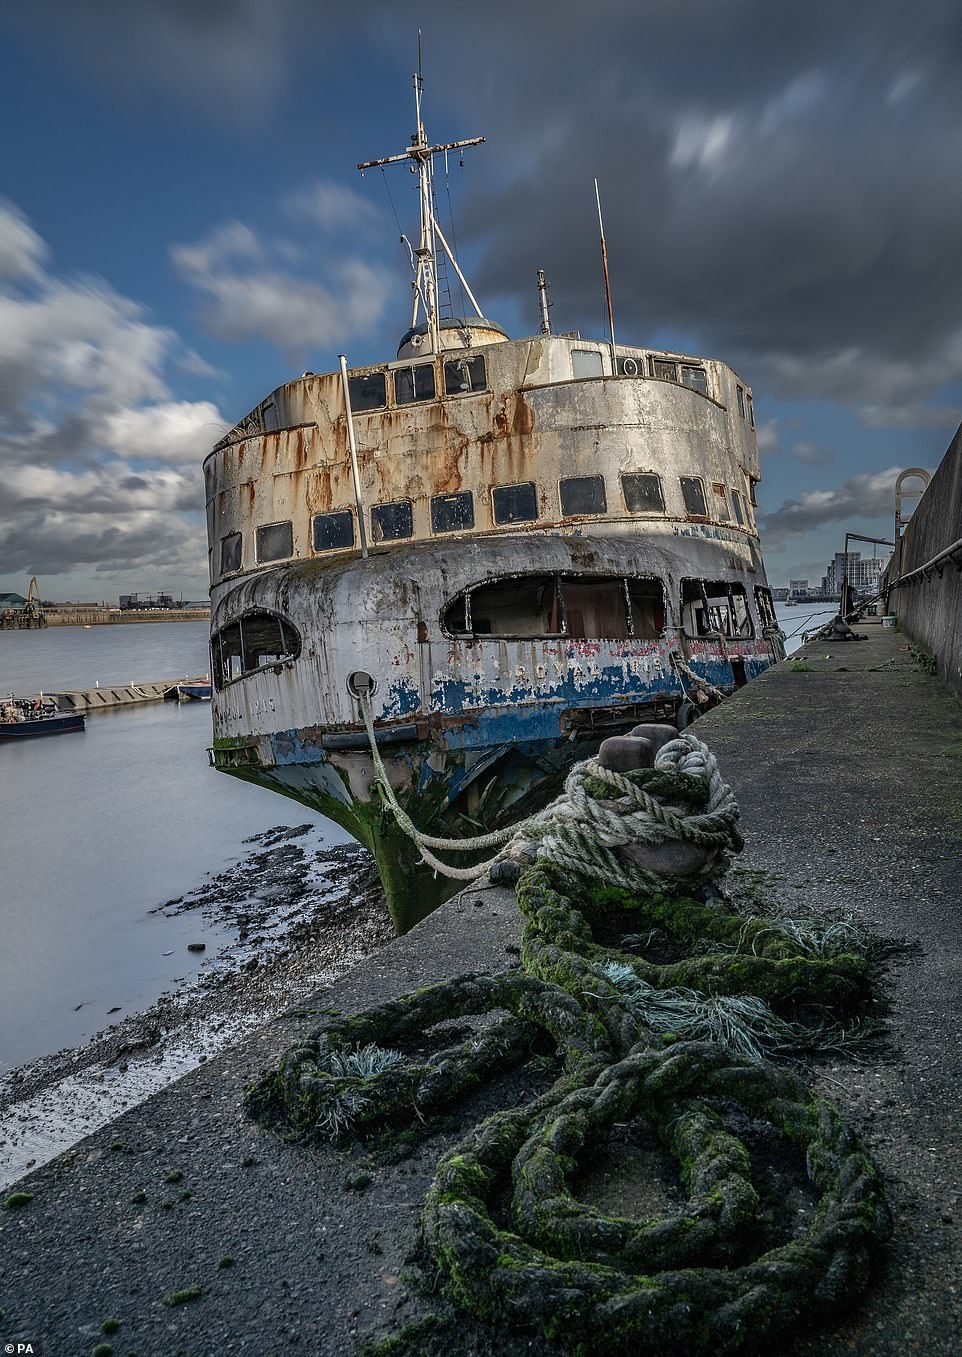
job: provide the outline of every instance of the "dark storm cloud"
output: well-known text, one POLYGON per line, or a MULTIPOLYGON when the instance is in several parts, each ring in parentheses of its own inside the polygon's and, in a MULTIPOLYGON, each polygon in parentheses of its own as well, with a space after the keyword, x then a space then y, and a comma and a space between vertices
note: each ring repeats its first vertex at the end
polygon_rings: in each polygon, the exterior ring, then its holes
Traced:
POLYGON ((962 253, 956 248, 962 195, 962 9, 955 0, 922 0, 910 9, 892 0, 774 4, 769 0, 602 0, 594 6, 496 1, 461 9, 425 0, 414 19, 403 7, 374 2, 360 13, 314 0, 89 0, 36 0, 20 14, 26 30, 73 43, 87 62, 116 82, 163 82, 202 99, 215 90, 222 110, 249 108, 278 96, 297 52, 310 51, 319 68, 368 42, 413 53, 415 22, 425 28, 429 115, 441 136, 440 105, 455 106, 492 144, 471 162, 472 192, 459 226, 482 256, 473 281, 484 298, 519 297, 534 328, 533 271, 543 265, 554 283, 555 318, 565 328, 603 329, 591 178, 602 182, 620 334, 627 342, 667 328, 735 363, 752 382, 786 396, 813 396, 873 407, 876 427, 888 405, 924 402, 939 386, 962 378, 962 253))

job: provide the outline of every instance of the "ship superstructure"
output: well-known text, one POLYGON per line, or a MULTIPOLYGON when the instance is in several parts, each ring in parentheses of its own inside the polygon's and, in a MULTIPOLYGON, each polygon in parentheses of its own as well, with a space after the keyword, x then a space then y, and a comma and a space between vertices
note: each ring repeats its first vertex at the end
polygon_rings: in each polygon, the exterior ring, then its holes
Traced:
POLYGON ((205 462, 211 577, 215 767, 290 795, 340 823, 374 851, 396 923, 407 928, 454 889, 426 867, 374 790, 372 757, 359 703, 368 695, 380 752, 396 792, 417 826, 435 835, 469 836, 508 823, 549 798, 569 765, 608 735, 654 717, 685 720, 692 710, 692 674, 726 694, 758 674, 782 654, 754 519, 759 469, 751 388, 729 367, 713 359, 551 333, 514 341, 482 315, 463 277, 474 315, 440 316, 435 252, 439 243, 458 267, 434 217, 431 171, 434 156, 463 143, 432 147, 424 136, 418 84, 418 130, 408 150, 375 165, 411 159, 421 175, 421 238, 416 252, 412 322, 391 361, 293 380, 273 392, 219 443, 205 462))

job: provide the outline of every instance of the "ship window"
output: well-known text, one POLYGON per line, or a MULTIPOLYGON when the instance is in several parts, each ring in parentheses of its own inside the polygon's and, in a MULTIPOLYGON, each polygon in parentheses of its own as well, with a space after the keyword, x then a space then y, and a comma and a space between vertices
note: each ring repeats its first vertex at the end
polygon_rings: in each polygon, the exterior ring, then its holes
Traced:
POLYGON ((320 552, 350 548, 354 546, 354 517, 351 510, 347 509, 312 517, 312 544, 315 551, 320 552))
POLYGON ((240 570, 242 561, 242 535, 238 533, 232 533, 222 539, 221 544, 221 574, 233 573, 240 570))
POLYGON ((707 517, 707 507, 703 482, 700 478, 688 477, 681 477, 680 482, 686 510, 689 516, 702 517, 707 517))
POLYGON ((360 413, 383 408, 386 404, 386 377, 384 371, 378 371, 348 376, 348 386, 352 412, 360 413))
POLYGON ((664 592, 660 581, 651 579, 629 578, 627 584, 630 614, 630 632, 637 639, 655 640, 659 638, 666 624, 664 592))
POLYGON ((557 577, 532 575, 503 580, 480 586, 468 592, 464 601, 467 612, 465 626, 471 635, 498 637, 543 637, 561 634, 560 612, 557 577))
POLYGON ((739 415, 744 419, 746 414, 743 389, 740 385, 736 385, 736 396, 739 415))
POLYGON ((259 563, 290 558, 293 554, 293 538, 291 521, 287 521, 256 528, 256 556, 259 563))
POLYGON ((723 483, 712 483, 712 487, 714 495, 714 505, 716 516, 723 521, 730 521, 731 517, 728 504, 726 488, 723 483))
POLYGON ((651 358, 651 365, 652 375, 656 378, 670 381, 677 382, 678 378, 677 364, 669 360, 657 358, 653 356, 651 358))
POLYGON ((755 478, 749 477, 748 480, 750 504, 757 507, 756 487, 757 481, 755 478))
POLYGON ((750 425, 753 430, 755 427, 755 421, 753 404, 753 400, 751 394, 746 396, 750 425))
POLYGON ((706 370, 699 366, 681 365, 681 380, 682 384, 704 395, 708 395, 708 384, 706 370))
POLYGON ((492 494, 494 520, 496 524, 533 521, 538 517, 537 498, 535 484, 530 482, 514 485, 493 487, 492 494))
POLYGON ((560 483, 560 498, 562 516, 601 514, 606 513, 607 507, 604 479, 600 476, 587 476, 563 479, 560 483))
POLYGON ((394 372, 395 403, 399 405, 429 400, 435 398, 435 370, 432 362, 415 366, 397 369, 394 372))
POLYGON ((400 500, 374 505, 371 510, 372 537, 375 543, 406 539, 413 536, 413 512, 411 500, 400 500))
POLYGON ((475 523, 472 492, 460 492, 455 494, 431 497, 431 516, 432 530, 437 533, 461 531, 473 528, 475 523))
POLYGON ((731 490, 732 504, 736 521, 739 526, 744 526, 745 519, 742 504, 741 497, 737 489, 733 488, 731 490))
POLYGON ((740 582, 685 580, 682 587, 682 610, 683 624, 686 635, 693 637, 721 636, 730 639, 751 637, 754 633, 744 587, 740 582))
POLYGON ((455 395, 468 394, 486 389, 486 369, 484 355, 477 355, 472 357, 449 360, 444 363, 445 395, 455 395))
POLYGON ((621 477, 626 506, 631 513, 646 513, 663 512, 665 508, 664 496, 660 477, 655 474, 647 473, 643 474, 626 474, 621 477))
POLYGON ((292 624, 278 615, 262 610, 255 610, 223 628, 211 640, 212 672, 215 686, 220 689, 227 683, 257 670, 297 659, 301 649, 300 636, 292 624))
POLYGON ((768 587, 755 586, 755 593, 758 610, 764 627, 777 626, 778 622, 771 591, 768 587))
POLYGON ((524 575, 479 584, 459 595, 448 605, 441 617, 442 628, 450 635, 506 639, 548 638, 567 635, 574 639, 624 640, 630 637, 655 641, 666 626, 664 591, 660 580, 639 578, 538 575, 524 575))
POLYGON ((561 582, 567 635, 575 639, 628 639, 628 625, 626 588, 624 579, 590 579, 582 577, 577 579, 566 579, 561 582))
POLYGON ((578 379, 598 377, 603 376, 603 367, 602 356, 599 350, 572 349, 571 354, 573 378, 578 379))

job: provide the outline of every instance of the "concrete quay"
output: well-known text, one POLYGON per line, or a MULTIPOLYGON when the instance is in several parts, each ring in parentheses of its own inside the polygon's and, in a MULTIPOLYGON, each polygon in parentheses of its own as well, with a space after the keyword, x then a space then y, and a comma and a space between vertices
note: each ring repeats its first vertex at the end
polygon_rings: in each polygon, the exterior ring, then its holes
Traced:
MULTIPOLYGON (((119 1320, 112 1352, 147 1357, 304 1353, 348 1357, 362 1339, 392 1330, 408 1316, 402 1275, 416 1238, 420 1207, 436 1162, 459 1131, 436 1135, 392 1168, 369 1163, 361 1153, 295 1145, 245 1119, 240 1105, 246 1083, 319 1019, 307 1010, 357 1009, 470 969, 501 968, 514 960, 521 926, 511 891, 472 887, 311 1002, 267 1026, 18 1182, 30 1203, 0 1214, 0 1342, 34 1341, 44 1357, 69 1357, 95 1351, 104 1319, 119 1320), (170 1309, 163 1297, 188 1287, 204 1288, 197 1299, 170 1309), (363 1169, 374 1178, 365 1192, 348 1186, 363 1169)), ((893 1055, 813 1068, 811 1082, 850 1113, 884 1171, 896 1225, 885 1263, 865 1301, 835 1330, 799 1338, 794 1357, 957 1357, 962 1326, 962 838, 962 711, 938 680, 916 669, 902 635, 874 626, 865 642, 815 642, 735 695, 698 725, 739 797, 747 846, 739 867, 757 870, 781 897, 852 910, 883 934, 917 941, 919 950, 894 964, 888 978, 893 1055)), ((543 1352, 537 1340, 492 1338, 466 1321, 442 1348, 453 1357, 543 1352)), ((478 1094, 466 1110, 469 1125, 495 1105, 490 1094, 478 1094)))

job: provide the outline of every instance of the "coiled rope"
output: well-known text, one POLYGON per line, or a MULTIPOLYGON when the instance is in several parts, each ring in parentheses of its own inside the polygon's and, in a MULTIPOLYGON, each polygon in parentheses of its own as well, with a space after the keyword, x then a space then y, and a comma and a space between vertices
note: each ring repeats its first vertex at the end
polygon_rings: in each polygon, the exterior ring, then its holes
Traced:
POLYGON ((740 813, 731 787, 722 780, 717 761, 709 748, 688 730, 663 746, 655 757, 655 771, 698 779, 708 789, 704 807, 696 812, 677 803, 669 791, 652 796, 637 779, 605 767, 595 757, 575 764, 567 776, 562 794, 548 807, 516 825, 469 839, 431 836, 419 830, 399 802, 388 777, 376 743, 369 697, 360 698, 377 783, 400 828, 412 839, 425 863, 451 880, 478 880, 505 856, 524 863, 545 862, 633 890, 666 888, 665 874, 626 860, 618 851, 629 845, 654 845, 677 840, 707 850, 701 869, 685 877, 687 888, 720 875, 741 843, 736 827, 740 813), (465 869, 442 862, 432 850, 469 853, 496 846, 501 848, 492 858, 465 869))

